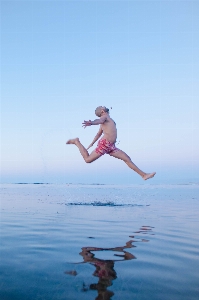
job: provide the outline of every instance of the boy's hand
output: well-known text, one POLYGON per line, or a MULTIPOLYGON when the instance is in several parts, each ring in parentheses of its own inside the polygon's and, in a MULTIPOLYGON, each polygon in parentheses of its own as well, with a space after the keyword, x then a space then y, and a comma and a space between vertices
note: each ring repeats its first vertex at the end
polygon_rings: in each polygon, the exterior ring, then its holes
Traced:
POLYGON ((84 120, 83 124, 82 122, 83 126, 82 127, 86 128, 87 126, 91 126, 92 125, 92 121, 91 120, 87 121, 84 120))
POLYGON ((93 144, 91 143, 86 150, 87 150, 93 146, 93 144))

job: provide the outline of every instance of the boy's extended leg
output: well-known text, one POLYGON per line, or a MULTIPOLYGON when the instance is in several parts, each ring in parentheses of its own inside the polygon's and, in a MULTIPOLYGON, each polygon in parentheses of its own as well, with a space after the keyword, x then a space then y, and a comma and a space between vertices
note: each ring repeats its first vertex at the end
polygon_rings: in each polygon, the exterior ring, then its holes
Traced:
POLYGON ((141 170, 132 162, 130 157, 124 152, 121 150, 119 150, 117 151, 109 153, 111 154, 109 155, 119 159, 123 160, 128 166, 136 172, 145 180, 149 179, 150 178, 155 177, 153 176, 157 173, 156 172, 150 173, 146 173, 141 170))
POLYGON ((89 156, 89 154, 85 147, 80 143, 79 138, 74 138, 76 139, 71 139, 66 142, 66 144, 73 144, 77 146, 80 152, 86 163, 90 163, 94 161, 100 157, 102 155, 97 153, 96 154, 95 149, 89 156))

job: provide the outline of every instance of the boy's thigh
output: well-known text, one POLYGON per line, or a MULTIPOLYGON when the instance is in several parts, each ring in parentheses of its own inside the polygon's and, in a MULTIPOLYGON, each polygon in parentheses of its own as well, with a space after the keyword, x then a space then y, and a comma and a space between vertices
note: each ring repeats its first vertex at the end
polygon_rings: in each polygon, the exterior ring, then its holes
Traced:
POLYGON ((88 157, 87 156, 86 162, 90 163, 96 160, 103 155, 98 153, 97 153, 94 149, 88 157))
POLYGON ((114 157, 125 161, 130 159, 130 158, 124 151, 120 150, 116 151, 114 153, 114 151, 109 154, 109 155, 114 157))

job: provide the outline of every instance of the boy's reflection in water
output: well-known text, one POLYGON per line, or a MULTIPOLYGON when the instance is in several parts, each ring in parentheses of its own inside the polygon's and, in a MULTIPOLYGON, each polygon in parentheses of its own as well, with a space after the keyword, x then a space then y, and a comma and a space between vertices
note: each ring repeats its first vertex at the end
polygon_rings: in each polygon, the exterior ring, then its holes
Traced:
POLYGON ((98 296, 94 299, 97 300, 110 300, 111 298, 114 294, 112 291, 107 290, 108 287, 112 285, 112 281, 117 278, 117 275, 115 270, 114 269, 114 262, 119 261, 135 259, 135 256, 128 252, 123 249, 135 247, 132 243, 133 241, 129 240, 126 244, 126 245, 122 247, 108 248, 82 247, 82 252, 80 252, 80 254, 83 258, 85 263, 89 263, 96 267, 95 268, 93 275, 99 278, 98 283, 92 284, 91 283, 89 289, 93 290, 97 290, 98 294, 98 296), (121 255, 115 254, 115 256, 119 256, 123 259, 113 260, 107 260, 99 259, 95 257, 94 251, 111 251, 124 252, 121 255))
MULTIPOLYGON (((114 269, 114 263, 118 261, 122 261, 135 259, 136 257, 131 253, 126 251, 125 249, 137 247, 131 243, 138 242, 147 242, 150 240, 140 238, 140 237, 131 236, 131 238, 135 238, 135 240, 131 240, 127 242, 125 246, 120 247, 108 248, 84 247, 80 253, 83 258, 83 263, 88 263, 92 264, 95 268, 93 275, 99 278, 97 283, 92 284, 88 285, 90 290, 95 290, 99 293, 95 300, 111 300, 111 297, 115 294, 111 291, 107 290, 108 287, 112 285, 112 281, 116 279, 117 277, 116 271, 114 269), (121 252, 121 254, 115 254, 113 255, 120 258, 113 260, 105 260, 96 258, 94 253, 92 253, 96 251, 108 251, 121 252)), ((140 234, 149 234, 153 235, 152 230, 153 227, 149 226, 142 226, 139 230, 133 233, 140 234)), ((74 271, 67 271, 64 273, 76 276, 78 272, 74 271)), ((84 291, 89 290, 84 284, 83 289, 84 291)))

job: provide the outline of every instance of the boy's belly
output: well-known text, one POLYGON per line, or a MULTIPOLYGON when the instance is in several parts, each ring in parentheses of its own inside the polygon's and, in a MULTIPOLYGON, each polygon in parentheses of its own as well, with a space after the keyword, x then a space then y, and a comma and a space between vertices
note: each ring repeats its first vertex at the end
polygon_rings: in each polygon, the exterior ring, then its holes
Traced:
POLYGON ((114 144, 116 142, 117 136, 113 135, 115 136, 111 136, 107 134, 104 134, 100 140, 105 139, 109 141, 109 142, 114 144))

